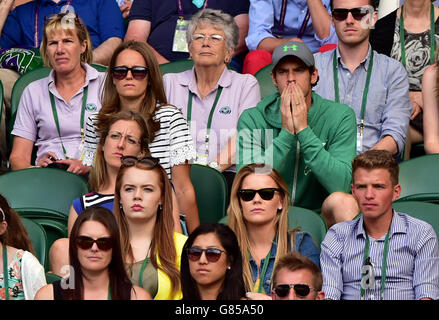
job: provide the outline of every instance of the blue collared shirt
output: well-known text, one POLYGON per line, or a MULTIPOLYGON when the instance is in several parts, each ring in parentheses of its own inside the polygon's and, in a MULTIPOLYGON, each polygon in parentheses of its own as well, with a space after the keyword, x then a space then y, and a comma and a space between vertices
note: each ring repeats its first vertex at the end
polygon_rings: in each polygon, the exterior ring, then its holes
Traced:
MULTIPOLYGON (((409 300, 425 298, 439 299, 439 251, 436 233, 429 224, 406 214, 394 211, 390 229, 387 274, 384 295, 384 300, 409 300)), ((320 260, 324 282, 322 287, 327 299, 360 300, 360 286, 365 244, 367 235, 363 226, 363 217, 361 216, 355 220, 339 223, 330 228, 321 246, 321 253, 320 260)), ((366 289, 365 294, 365 300, 379 300, 381 291, 381 271, 385 236, 377 240, 370 237, 370 259, 374 266, 375 280, 375 289, 366 289)))
MULTIPOLYGON (((313 240, 310 234, 303 232, 296 232, 295 241, 294 240, 295 249, 300 253, 306 256, 318 266, 320 267, 320 262, 319 260, 320 252, 313 240)), ((277 250, 277 237, 272 245, 271 255, 270 255, 266 273, 264 279, 259 281, 263 281, 263 286, 266 294, 270 296, 271 288, 271 281, 277 250)), ((253 281, 255 283, 262 269, 265 259, 265 258, 260 261, 260 265, 259 270, 257 263, 251 255, 250 257, 250 263, 253 281)))
MULTIPOLYGON (((35 40, 34 42, 35 30, 36 4, 40 1, 40 7, 38 17, 38 47, 41 43, 43 34, 42 32, 45 21, 45 16, 47 16, 61 12, 61 9, 69 2, 66 0, 62 0, 57 3, 51 0, 35 0, 19 6, 12 11, 8 16, 1 34, 0 43, 1 48, 6 49, 14 47, 35 47, 35 40)), ((123 19, 121 12, 115 0, 71 0, 71 5, 87 27, 91 40, 93 49, 108 39, 114 37, 124 38, 125 30, 123 19)))
MULTIPOLYGON (((412 106, 409 96, 409 83, 406 71, 400 62, 374 51, 373 65, 365 113, 365 125, 363 136, 362 149, 359 153, 367 151, 386 136, 391 136, 395 141, 398 147, 398 154, 404 150, 412 106)), ((317 86, 313 90, 326 99, 335 100, 333 64, 333 53, 337 54, 338 64, 338 73, 340 97, 340 102, 353 108, 356 114, 357 125, 361 124, 360 119, 363 94, 365 87, 367 72, 371 50, 370 46, 366 57, 355 70, 352 74, 342 60, 338 49, 314 54, 315 62, 319 75, 319 80, 317 86)))
MULTIPOLYGON (((249 19, 249 29, 246 41, 247 46, 250 51, 257 49, 258 44, 265 38, 274 37, 272 30, 274 26, 274 19, 280 21, 281 10, 282 6, 282 0, 250 0, 249 19)), ((297 37, 307 12, 308 7, 307 0, 288 0, 284 22, 284 33, 283 38, 288 38, 297 37)), ((305 30, 302 40, 305 42, 312 52, 316 52, 323 45, 329 43, 339 43, 334 28, 331 23, 330 30, 330 35, 324 39, 320 39, 315 34, 312 23, 312 18, 310 17, 305 30)), ((322 0, 324 6, 330 13, 330 0, 322 0)))

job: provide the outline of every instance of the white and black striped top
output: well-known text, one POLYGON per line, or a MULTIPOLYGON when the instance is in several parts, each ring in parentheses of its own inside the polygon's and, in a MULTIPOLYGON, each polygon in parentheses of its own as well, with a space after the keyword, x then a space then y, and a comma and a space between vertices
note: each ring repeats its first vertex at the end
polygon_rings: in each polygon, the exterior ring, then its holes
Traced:
MULTIPOLYGON (((425 298, 439 299, 439 253, 437 237, 432 225, 403 213, 394 211, 390 229, 385 288, 384 295, 384 300, 411 300, 425 298)), ((360 300, 361 281, 366 232, 363 226, 363 216, 353 220, 339 223, 331 227, 321 245, 321 251, 320 260, 323 278, 323 289, 326 298, 336 300, 340 299, 347 300, 360 300)), ((381 295, 381 276, 385 235, 380 239, 374 239, 370 237, 370 259, 373 265, 375 276, 375 289, 366 289, 365 294, 365 300, 379 300, 381 295)))
MULTIPOLYGON (((154 119, 160 122, 160 129, 155 135, 154 141, 148 145, 152 156, 159 159, 161 165, 166 171, 170 180, 172 180, 171 173, 171 168, 176 165, 182 164, 187 160, 192 160, 196 158, 196 151, 188 126, 187 122, 183 117, 182 112, 175 107, 170 105, 160 107, 155 113, 154 119)), ((96 131, 97 112, 88 118, 86 125, 86 134, 82 164, 89 166, 93 166, 98 141, 99 137, 96 131)))

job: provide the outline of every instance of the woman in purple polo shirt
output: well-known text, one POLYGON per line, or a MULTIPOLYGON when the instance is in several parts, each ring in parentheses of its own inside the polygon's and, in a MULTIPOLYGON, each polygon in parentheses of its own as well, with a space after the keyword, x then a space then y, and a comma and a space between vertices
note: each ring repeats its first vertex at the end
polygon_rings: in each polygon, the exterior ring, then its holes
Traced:
POLYGON ((19 105, 13 131, 14 138, 10 161, 12 170, 16 170, 31 167, 31 159, 34 145, 37 149, 36 167, 45 167, 54 162, 66 165, 68 171, 78 174, 85 174, 89 172, 89 167, 82 165, 80 158, 85 137, 84 130, 85 121, 91 113, 100 110, 99 89, 106 74, 98 72, 88 64, 92 62, 92 48, 90 38, 86 27, 76 14, 55 14, 49 18, 43 29, 43 38, 41 46, 41 55, 46 66, 53 69, 48 77, 33 82, 27 86, 23 92, 19 105))
POLYGON ((197 157, 196 163, 210 166, 222 172, 225 176, 230 188, 235 174, 236 130, 239 117, 244 110, 251 107, 255 107, 260 100, 260 94, 258 82, 251 74, 240 74, 227 68, 238 42, 239 30, 232 16, 219 10, 205 9, 195 14, 189 23, 186 35, 190 56, 194 63, 194 69, 179 73, 169 73, 164 76, 165 91, 169 102, 181 109, 191 128, 192 138, 196 141, 197 157))

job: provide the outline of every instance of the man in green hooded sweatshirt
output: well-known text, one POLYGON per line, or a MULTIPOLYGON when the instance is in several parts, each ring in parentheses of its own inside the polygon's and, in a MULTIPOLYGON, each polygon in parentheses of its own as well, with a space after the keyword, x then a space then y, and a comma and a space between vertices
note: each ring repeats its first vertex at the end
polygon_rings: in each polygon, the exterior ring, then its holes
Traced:
POLYGON ((349 192, 351 180, 351 162, 356 154, 356 123, 355 114, 351 108, 346 105, 324 99, 311 90, 318 80, 318 71, 315 67, 313 54, 303 42, 291 41, 278 46, 273 53, 272 79, 279 92, 263 99, 256 107, 245 110, 239 119, 237 143, 237 170, 249 163, 265 163, 278 171, 289 186, 293 205, 319 211, 323 201, 330 193, 337 191, 349 192))

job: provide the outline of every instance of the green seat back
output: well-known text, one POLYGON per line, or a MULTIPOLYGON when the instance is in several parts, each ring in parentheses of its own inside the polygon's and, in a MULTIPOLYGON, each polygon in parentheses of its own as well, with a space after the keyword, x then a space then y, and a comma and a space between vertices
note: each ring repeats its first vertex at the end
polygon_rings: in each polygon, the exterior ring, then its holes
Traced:
POLYGON ((49 218, 36 218, 31 220, 37 223, 44 228, 44 229, 46 233, 48 248, 50 249, 53 243, 57 240, 61 238, 67 238, 68 230, 68 225, 67 220, 64 221, 51 219, 49 218))
POLYGON ((46 67, 42 67, 26 73, 18 78, 13 87, 11 95, 11 111, 10 115, 7 120, 8 122, 8 132, 7 137, 8 151, 9 155, 12 149, 13 141, 13 137, 11 134, 14 124, 16 116, 18 106, 23 92, 26 87, 32 82, 43 78, 48 76, 51 70, 46 67))
POLYGON ((401 186, 401 193, 398 201, 408 201, 406 200, 420 201, 439 202, 439 154, 429 154, 404 161, 399 164, 399 183, 401 186))
MULTIPOLYGON (((325 236, 328 229, 326 223, 322 217, 318 214, 311 210, 299 207, 294 206, 290 206, 288 214, 289 229, 293 229, 300 228, 301 231, 304 231, 310 234, 318 247, 319 249, 321 243, 324 239, 325 236)), ((226 216, 217 221, 221 223, 227 224, 228 216, 226 216)))
POLYGON ((160 64, 160 68, 162 72, 163 75, 169 73, 177 73, 185 71, 191 69, 195 63, 191 60, 175 60, 177 61, 172 61, 168 63, 162 64, 160 64))
POLYGON ((255 74, 255 76, 258 81, 260 87, 261 99, 265 98, 265 97, 275 93, 277 92, 277 88, 274 86, 271 75, 272 68, 272 64, 266 66, 260 70, 255 74))
POLYGON ((190 176, 195 190, 200 220, 201 223, 212 222, 216 222, 225 215, 227 207, 226 200, 227 202, 227 183, 224 176, 216 170, 207 166, 192 164, 191 169, 190 176))
POLYGON ((63 278, 57 275, 52 273, 46 272, 45 277, 46 275, 46 280, 47 284, 52 284, 54 282, 62 279, 63 278))
MULTIPOLYGON (((7 120, 8 124, 7 139, 8 153, 8 157, 12 149, 13 143, 13 137, 11 134, 14 124, 19 103, 23 92, 26 87, 32 82, 43 78, 48 76, 51 70, 46 67, 42 67, 26 73, 20 77, 15 83, 12 90, 11 97, 11 111, 9 116, 7 120)), ((95 69, 101 72, 106 72, 107 67, 102 65, 92 64, 95 69)))
POLYGON ((65 214, 55 210, 44 208, 30 207, 27 207, 23 208, 14 208, 15 211, 19 213, 20 217, 24 217, 32 219, 41 218, 48 218, 50 219, 66 221, 68 217, 67 218, 65 214))
POLYGON ((299 207, 295 206, 290 206, 288 214, 289 228, 292 229, 298 228, 302 231, 308 232, 312 237, 320 249, 320 245, 324 238, 328 229, 325 220, 318 214, 312 210, 299 207))
POLYGON ((434 229, 439 239, 439 205, 432 203, 420 201, 401 201, 399 202, 394 202, 393 207, 396 211, 404 213, 424 221, 430 224, 434 229))
POLYGON ((37 168, 35 167, 26 169, 8 172, 4 174, 0 175, 0 193, 9 201, 11 208, 37 208, 53 210, 61 213, 68 217, 70 208, 73 200, 90 191, 86 181, 78 175, 62 170, 50 168, 37 168))
POLYGON ((26 230, 31 241, 37 258, 41 264, 41 265, 45 266, 47 258, 47 239, 46 234, 43 228, 35 222, 30 219, 24 218, 20 218, 26 230))

